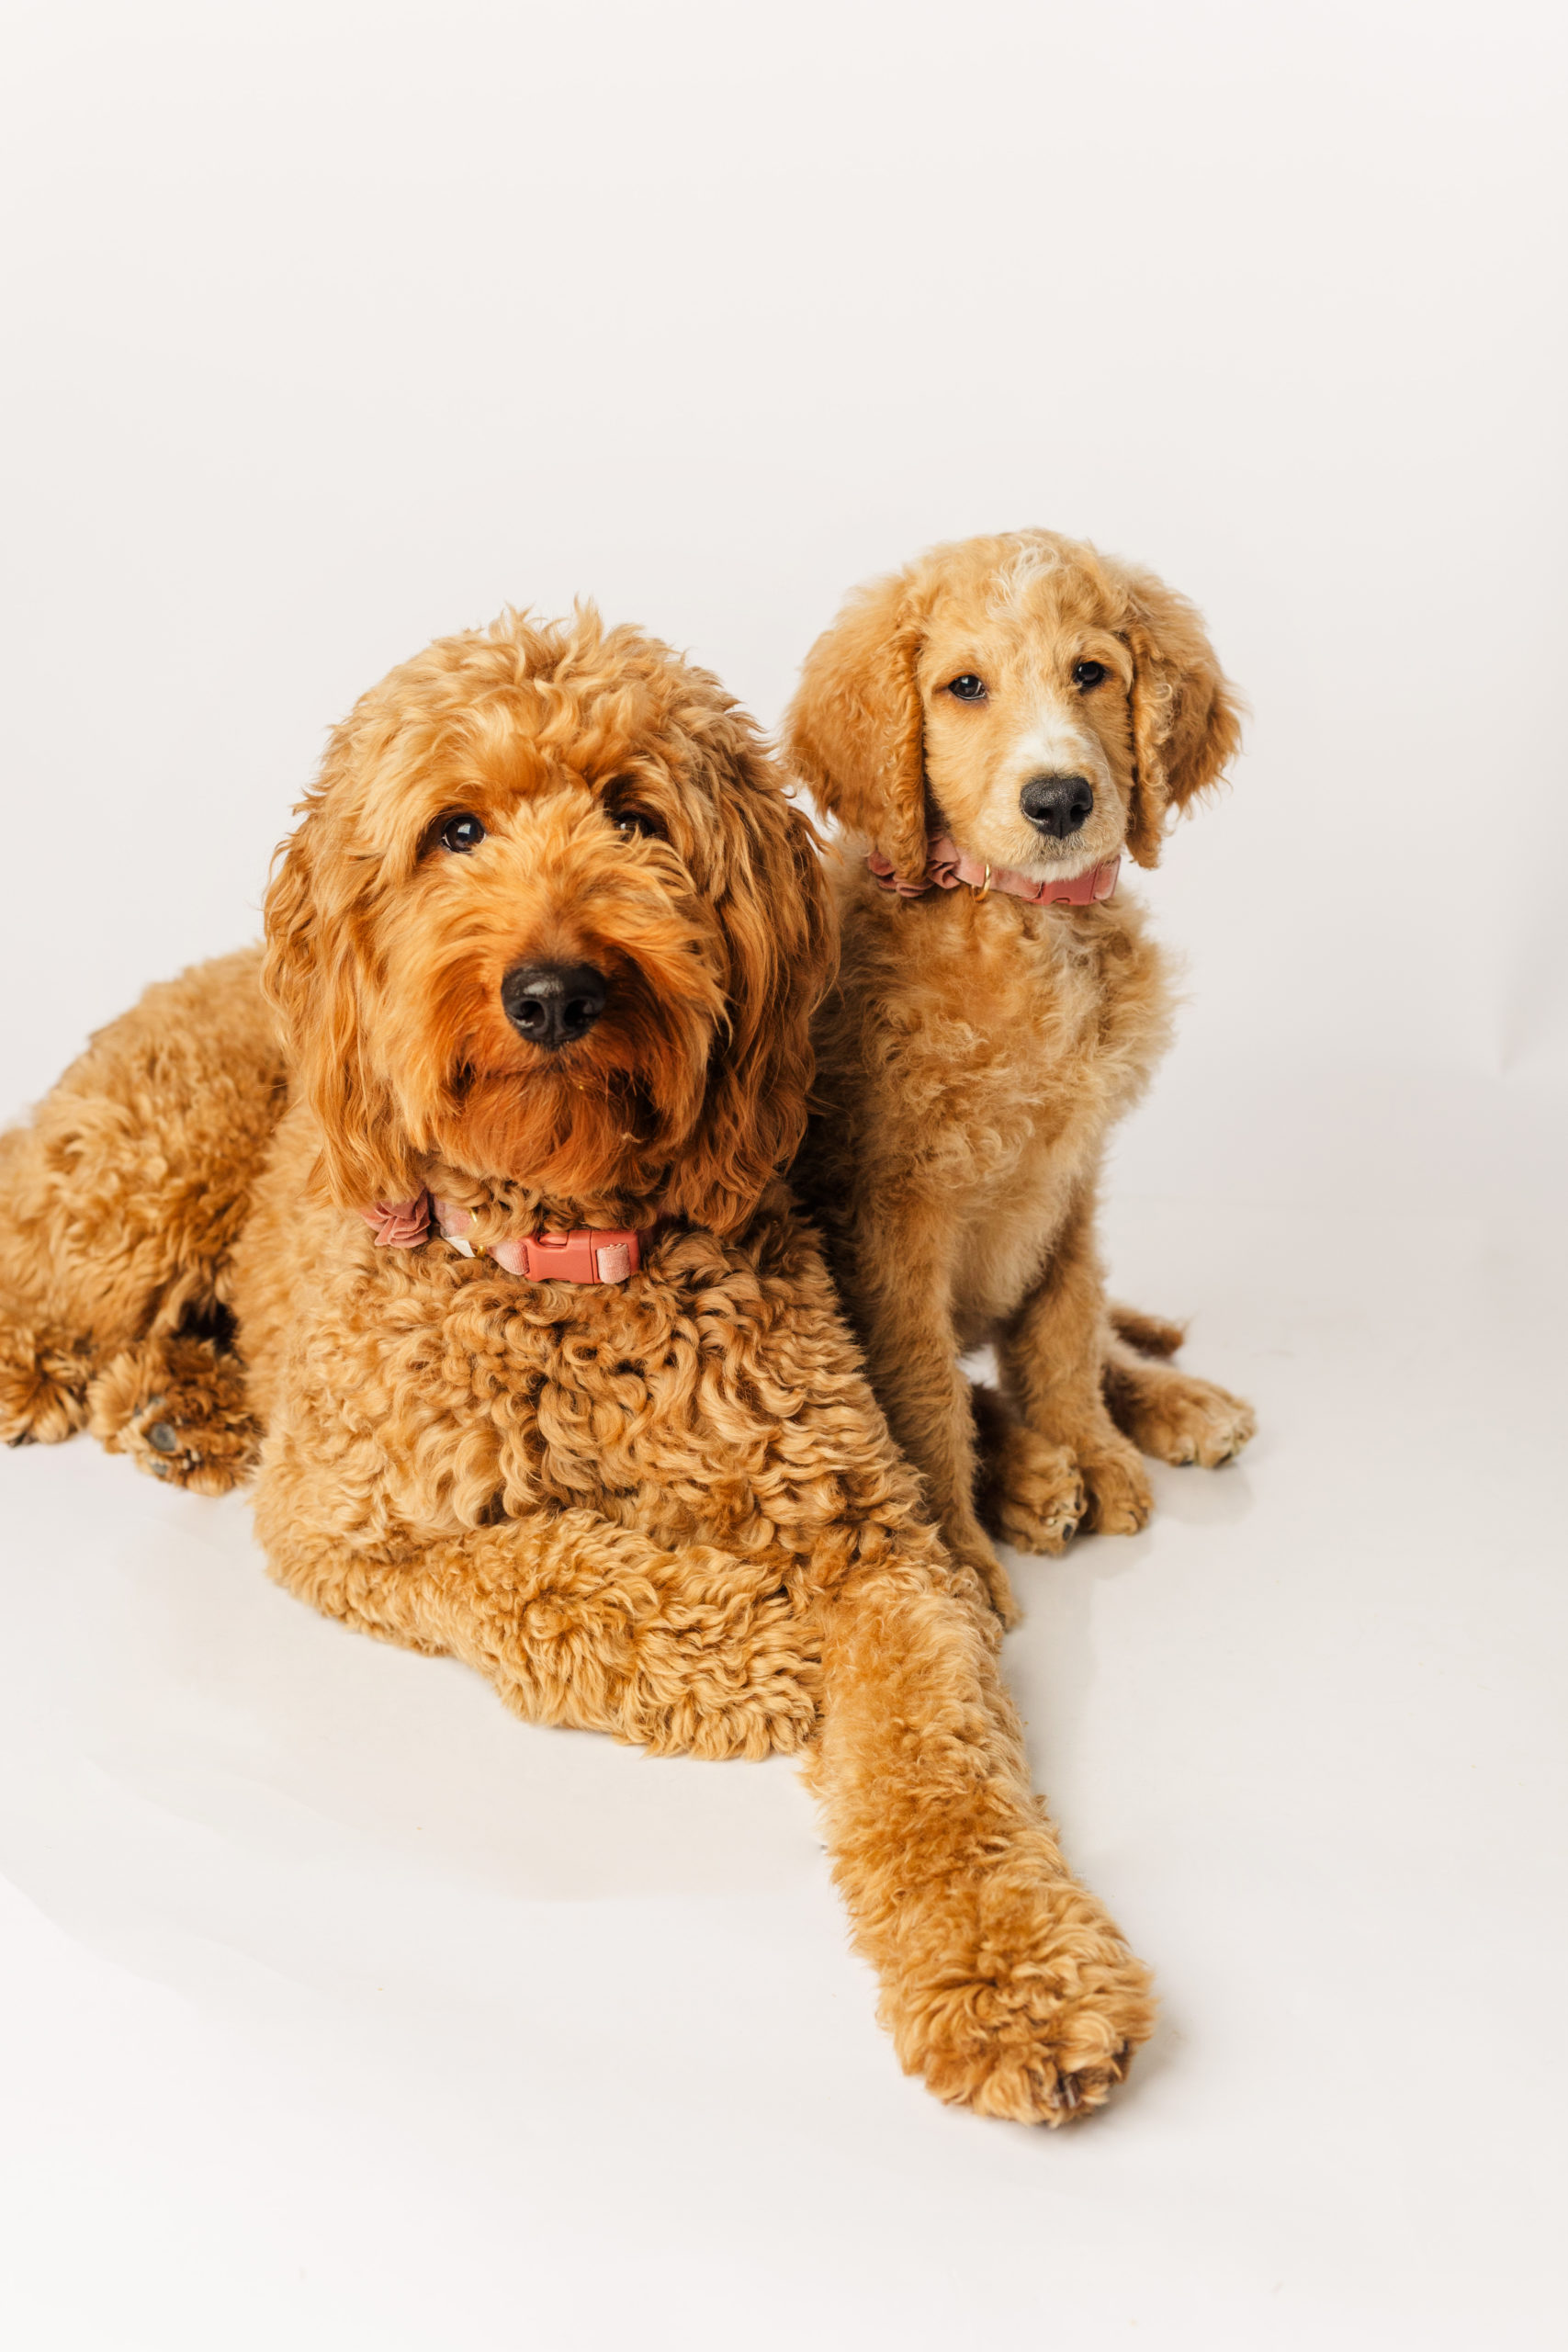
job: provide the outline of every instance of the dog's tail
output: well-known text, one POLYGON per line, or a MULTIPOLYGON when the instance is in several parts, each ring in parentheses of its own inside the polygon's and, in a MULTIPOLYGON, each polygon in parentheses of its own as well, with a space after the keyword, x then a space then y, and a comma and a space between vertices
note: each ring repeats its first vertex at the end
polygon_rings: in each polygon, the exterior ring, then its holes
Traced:
POLYGON ((1179 1351, 1186 1338, 1187 1326, 1111 1302, 1109 1307, 1110 1321, 1116 1337, 1139 1353, 1151 1358, 1168 1359, 1179 1351))

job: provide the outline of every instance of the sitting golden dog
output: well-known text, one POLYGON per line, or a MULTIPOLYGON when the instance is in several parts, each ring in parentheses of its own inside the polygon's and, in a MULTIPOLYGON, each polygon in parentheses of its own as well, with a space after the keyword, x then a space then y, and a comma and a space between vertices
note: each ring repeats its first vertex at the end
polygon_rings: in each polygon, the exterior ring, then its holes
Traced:
POLYGON ((1154 579, 1053 534, 1034 530, 937 548, 905 571, 860 593, 810 651, 786 727, 786 752, 817 797, 850 831, 832 861, 842 936, 840 975, 818 1023, 815 1111, 796 1180, 828 1237, 829 1261, 894 1435, 919 1470, 953 1553, 983 1578, 1005 1619, 1014 1614, 1010 1589, 981 1522, 1021 1551, 1056 1552, 1079 1524, 1117 1532, 1142 1527, 1152 1503, 1138 1449, 1168 1462, 1223 1463, 1247 1442, 1255 1424, 1246 1403, 1169 1365, 1181 1329, 1106 1305, 1094 1237, 1097 1182, 1110 1127, 1140 1093, 1168 1038, 1168 989, 1139 906, 1113 892, 1121 853, 1155 866, 1168 816, 1215 781, 1239 741, 1235 707, 1193 608, 1154 579), (1003 1393, 969 1386, 960 1356, 994 1341, 1003 1393))
POLYGON ((368 693, 338 732, 266 899, 266 962, 242 956, 158 990, 100 1035, 26 1128, 0 1141, 0 1436, 57 1438, 84 1424, 174 1481, 212 1488, 239 1475, 260 1426, 255 1517, 275 1576, 318 1609, 382 1637, 469 1660, 520 1714, 714 1758, 809 1747, 835 1869, 901 2057, 941 2096, 1003 2117, 1055 2121, 1101 2100, 1152 2022, 1146 1977, 1101 1907, 1071 1877, 1029 1785, 1021 1734, 995 1668, 996 1622, 972 1573, 953 1566, 926 1520, 839 1315, 818 1247, 777 1176, 804 1130, 811 1011, 831 970, 830 914, 810 828, 731 699, 658 643, 588 616, 558 628, 514 619, 438 643, 368 693))

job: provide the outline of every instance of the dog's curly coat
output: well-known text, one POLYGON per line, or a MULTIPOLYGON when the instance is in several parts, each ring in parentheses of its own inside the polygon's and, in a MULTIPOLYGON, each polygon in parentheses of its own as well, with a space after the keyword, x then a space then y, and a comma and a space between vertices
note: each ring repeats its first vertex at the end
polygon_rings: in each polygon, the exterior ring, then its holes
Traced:
POLYGON ((831 970, 831 918, 810 831, 747 720, 713 680, 632 629, 604 630, 591 613, 559 628, 515 618, 436 644, 365 697, 337 735, 268 895, 265 968, 243 955, 170 984, 100 1035, 27 1127, 0 1141, 0 1436, 55 1439, 85 1423, 160 1476, 209 1490, 233 1482, 260 1428, 255 1517, 276 1576, 321 1610, 378 1635, 473 1662, 520 1714, 714 1758, 807 1748, 839 1880, 902 2060, 941 2096, 1002 2117, 1055 2121, 1101 2100, 1152 2022, 1146 1977, 1099 1903, 1072 1879, 1028 1780, 1021 1731, 996 1669, 996 1617, 927 1522, 840 1317, 818 1244, 777 1176, 804 1127, 810 1012, 831 970), (622 1285, 531 1284, 437 1238, 414 1250, 379 1249, 360 1211, 425 1186, 472 1212, 481 1243, 569 1224, 657 1227, 640 1272, 622 1285), (610 983, 603 1019, 557 1053, 519 1035, 502 1006, 502 976, 536 956, 591 961, 610 983))
POLYGON ((831 1267, 894 1435, 920 1473, 953 1554, 980 1575, 1004 1618, 1015 1615, 1010 1588, 982 1522, 1021 1551, 1058 1552, 1078 1525, 1126 1532, 1145 1524, 1151 1499, 1138 1448, 1169 1462, 1227 1460, 1253 1433, 1249 1406, 1168 1363, 1182 1329, 1106 1304, 1094 1240, 1096 1190, 1109 1129, 1142 1090, 1168 1037, 1168 984, 1135 900, 1060 905, 964 887, 908 898, 879 885, 865 858, 874 845, 907 886, 925 876, 930 840, 945 835, 982 865, 1046 885, 1083 875, 1126 849, 1140 865, 1156 865, 1167 816, 1213 784, 1238 742, 1237 708, 1192 606, 1152 577, 1047 531, 1027 531, 945 546, 855 596, 809 653, 786 725, 785 750, 822 806, 850 829, 830 861, 841 931, 841 969, 818 1022, 816 1108, 795 1181, 824 1230, 831 1267), (994 1341, 1004 1393, 967 1383, 959 1357, 994 1341))

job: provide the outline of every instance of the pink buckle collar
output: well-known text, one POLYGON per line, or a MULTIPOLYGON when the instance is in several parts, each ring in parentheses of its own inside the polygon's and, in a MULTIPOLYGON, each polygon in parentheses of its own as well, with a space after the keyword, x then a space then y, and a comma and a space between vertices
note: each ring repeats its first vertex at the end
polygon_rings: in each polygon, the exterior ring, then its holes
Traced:
POLYGON ((885 889, 905 898, 917 898, 935 888, 952 889, 964 884, 981 896, 991 890, 1035 903, 1087 905, 1109 900, 1115 889, 1121 859, 1118 855, 1068 880, 1034 880, 1013 869, 996 869, 959 850, 949 836, 942 835, 930 840, 924 878, 913 884, 900 878, 891 862, 874 847, 868 852, 867 863, 874 880, 885 889))
MULTIPOLYGON (((585 1284, 626 1282, 640 1266, 644 1236, 630 1229, 576 1228, 570 1231, 504 1238, 490 1246, 486 1254, 510 1272, 534 1282, 559 1281, 585 1284)), ((465 1256, 477 1254, 468 1237, 474 1222, 470 1213, 425 1191, 405 1202, 378 1204, 359 1213, 372 1228, 377 1248, 417 1248, 431 1236, 433 1227, 465 1256)))

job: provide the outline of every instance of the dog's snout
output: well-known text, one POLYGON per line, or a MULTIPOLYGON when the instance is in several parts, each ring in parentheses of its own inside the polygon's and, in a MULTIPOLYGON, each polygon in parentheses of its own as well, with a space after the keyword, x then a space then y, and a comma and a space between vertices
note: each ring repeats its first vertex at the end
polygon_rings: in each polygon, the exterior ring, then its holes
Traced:
POLYGON ((553 1049, 581 1039, 604 1012, 609 986, 604 975, 588 963, 566 965, 539 962, 518 966, 505 975, 501 990, 502 1007, 510 1022, 525 1040, 553 1049))
POLYGON ((1094 791, 1089 780, 1081 775, 1034 775, 1022 788, 1020 804, 1025 816, 1041 832, 1054 839, 1065 839, 1081 829, 1094 808, 1094 791))

